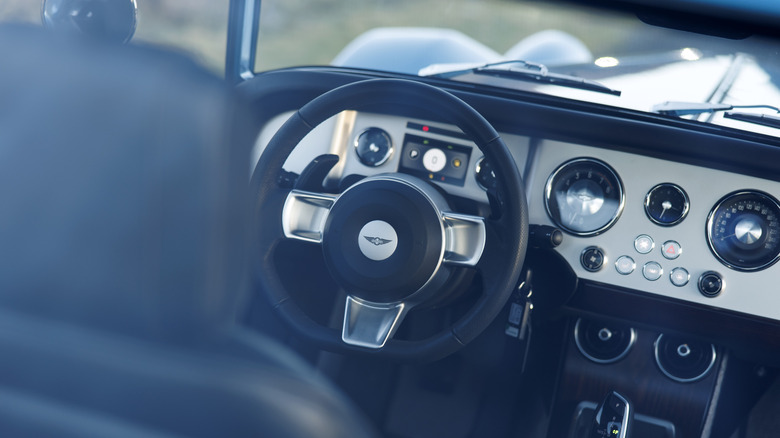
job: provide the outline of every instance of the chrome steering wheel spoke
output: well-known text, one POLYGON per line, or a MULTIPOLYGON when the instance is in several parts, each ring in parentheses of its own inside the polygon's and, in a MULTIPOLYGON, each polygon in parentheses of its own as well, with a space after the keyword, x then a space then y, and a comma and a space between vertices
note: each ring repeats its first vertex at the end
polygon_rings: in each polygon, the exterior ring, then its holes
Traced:
POLYGON ((345 344, 380 350, 393 335, 400 325, 411 306, 407 303, 372 303, 353 296, 347 296, 342 331, 342 339, 345 344))
POLYGON ((296 190, 292 190, 287 197, 283 207, 282 218, 282 225, 285 237, 315 243, 322 243, 323 232, 329 212, 335 201, 335 196, 318 193, 296 190))
POLYGON ((479 261, 485 248, 487 236, 484 217, 467 215, 449 212, 442 213, 442 221, 444 225, 445 234, 444 245, 444 257, 443 262, 450 265, 471 267, 476 265, 479 261))

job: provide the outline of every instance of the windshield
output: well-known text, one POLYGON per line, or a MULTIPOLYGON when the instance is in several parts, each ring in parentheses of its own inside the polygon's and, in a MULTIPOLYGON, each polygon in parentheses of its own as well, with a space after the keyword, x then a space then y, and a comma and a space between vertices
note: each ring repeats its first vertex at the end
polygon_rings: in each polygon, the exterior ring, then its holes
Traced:
MULTIPOLYGON (((321 0, 263 0, 261 10, 260 28, 255 71, 302 65, 333 65, 420 75, 439 75, 454 80, 476 82, 491 86, 529 90, 574 99, 645 111, 666 101, 727 103, 733 105, 780 105, 780 90, 776 87, 780 63, 776 44, 754 36, 739 40, 712 37, 645 24, 634 15, 612 13, 565 3, 507 0, 349 0, 336 2, 321 0), (496 77, 492 74, 446 75, 441 73, 492 63, 517 59, 544 64, 549 72, 595 81, 623 93, 618 96, 562 86, 496 77)), ((708 114, 687 116, 744 128, 744 124, 708 114)), ((751 108, 752 112, 776 114, 773 110, 751 108)), ((766 131, 776 136, 776 129, 766 131)))

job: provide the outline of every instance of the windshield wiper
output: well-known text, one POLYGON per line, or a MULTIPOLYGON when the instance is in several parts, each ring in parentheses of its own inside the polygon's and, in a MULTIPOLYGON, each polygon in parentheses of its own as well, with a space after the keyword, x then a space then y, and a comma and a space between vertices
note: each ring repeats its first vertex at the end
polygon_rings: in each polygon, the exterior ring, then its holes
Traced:
MULTIPOLYGON (((708 103, 667 101, 661 104, 653 105, 652 112, 664 115, 679 116, 696 115, 724 111, 740 108, 761 108, 770 109, 776 112, 780 113, 780 109, 776 107, 768 105, 733 105, 718 103, 708 103)), ((739 115, 744 113, 735 113, 739 115)))
POLYGON ((622 91, 612 89, 597 82, 574 76, 549 72, 545 65, 518 60, 512 60, 486 64, 481 66, 438 72, 429 67, 420 71, 420 76, 429 76, 443 78, 454 79, 471 74, 497 77, 514 80, 520 80, 579 89, 620 96, 622 91))
POLYGON ((736 112, 728 112, 724 114, 724 118, 727 118, 774 128, 780 129, 780 117, 771 115, 736 112))
MULTIPOLYGON (((653 106, 652 111, 663 115, 680 116, 696 115, 736 109, 749 108, 760 108, 772 110, 780 114, 780 108, 769 105, 733 105, 718 103, 675 102, 671 101, 653 106)), ((773 115, 741 112, 726 112, 722 117, 745 122, 780 129, 780 116, 773 115)))

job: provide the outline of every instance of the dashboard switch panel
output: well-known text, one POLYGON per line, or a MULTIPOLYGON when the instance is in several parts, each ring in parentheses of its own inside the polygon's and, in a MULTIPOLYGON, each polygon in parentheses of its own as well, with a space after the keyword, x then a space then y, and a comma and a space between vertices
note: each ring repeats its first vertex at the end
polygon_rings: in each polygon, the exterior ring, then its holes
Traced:
POLYGON ((415 135, 407 134, 404 139, 403 150, 400 166, 400 171, 409 174, 428 180, 460 186, 464 186, 472 147, 460 145, 415 135))

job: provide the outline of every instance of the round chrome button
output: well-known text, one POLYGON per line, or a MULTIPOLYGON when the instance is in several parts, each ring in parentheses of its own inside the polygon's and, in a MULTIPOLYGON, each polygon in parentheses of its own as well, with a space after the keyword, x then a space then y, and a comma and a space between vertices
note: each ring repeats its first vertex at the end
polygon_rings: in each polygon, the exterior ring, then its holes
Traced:
POLYGON ((662 276, 663 272, 661 265, 656 262, 649 262, 644 265, 643 270, 643 275, 647 280, 654 281, 658 280, 662 276))
POLYGON ((389 223, 379 220, 374 220, 363 226, 358 236, 358 245, 363 255, 371 260, 380 261, 387 259, 395 252, 398 242, 398 238, 395 230, 389 223))
POLYGON ((423 156, 423 164, 426 170, 433 173, 436 173, 442 170, 446 166, 447 162, 447 158, 445 154, 442 150, 436 148, 432 148, 425 152, 423 156))
POLYGON ((673 260, 679 257, 682 251, 682 249, 679 243, 672 240, 670 240, 663 243, 662 250, 663 255, 666 259, 673 260))
POLYGON ((654 243, 653 239, 649 236, 644 234, 637 237, 634 242, 634 246, 636 251, 641 254, 647 254, 651 252, 654 247, 654 243))
POLYGON ((581 266, 588 271, 592 272, 596 272, 600 270, 606 262, 606 257, 603 250, 601 248, 594 246, 586 247, 580 255, 581 266))
POLYGON ((618 273, 625 275, 631 274, 635 270, 636 266, 635 261, 630 257, 625 255, 618 258, 615 263, 615 267, 618 273))
POLYGON ((690 277, 689 272, 683 268, 679 267, 673 269, 670 273, 670 280, 672 284, 678 287, 682 287, 686 285, 689 281, 690 277))

